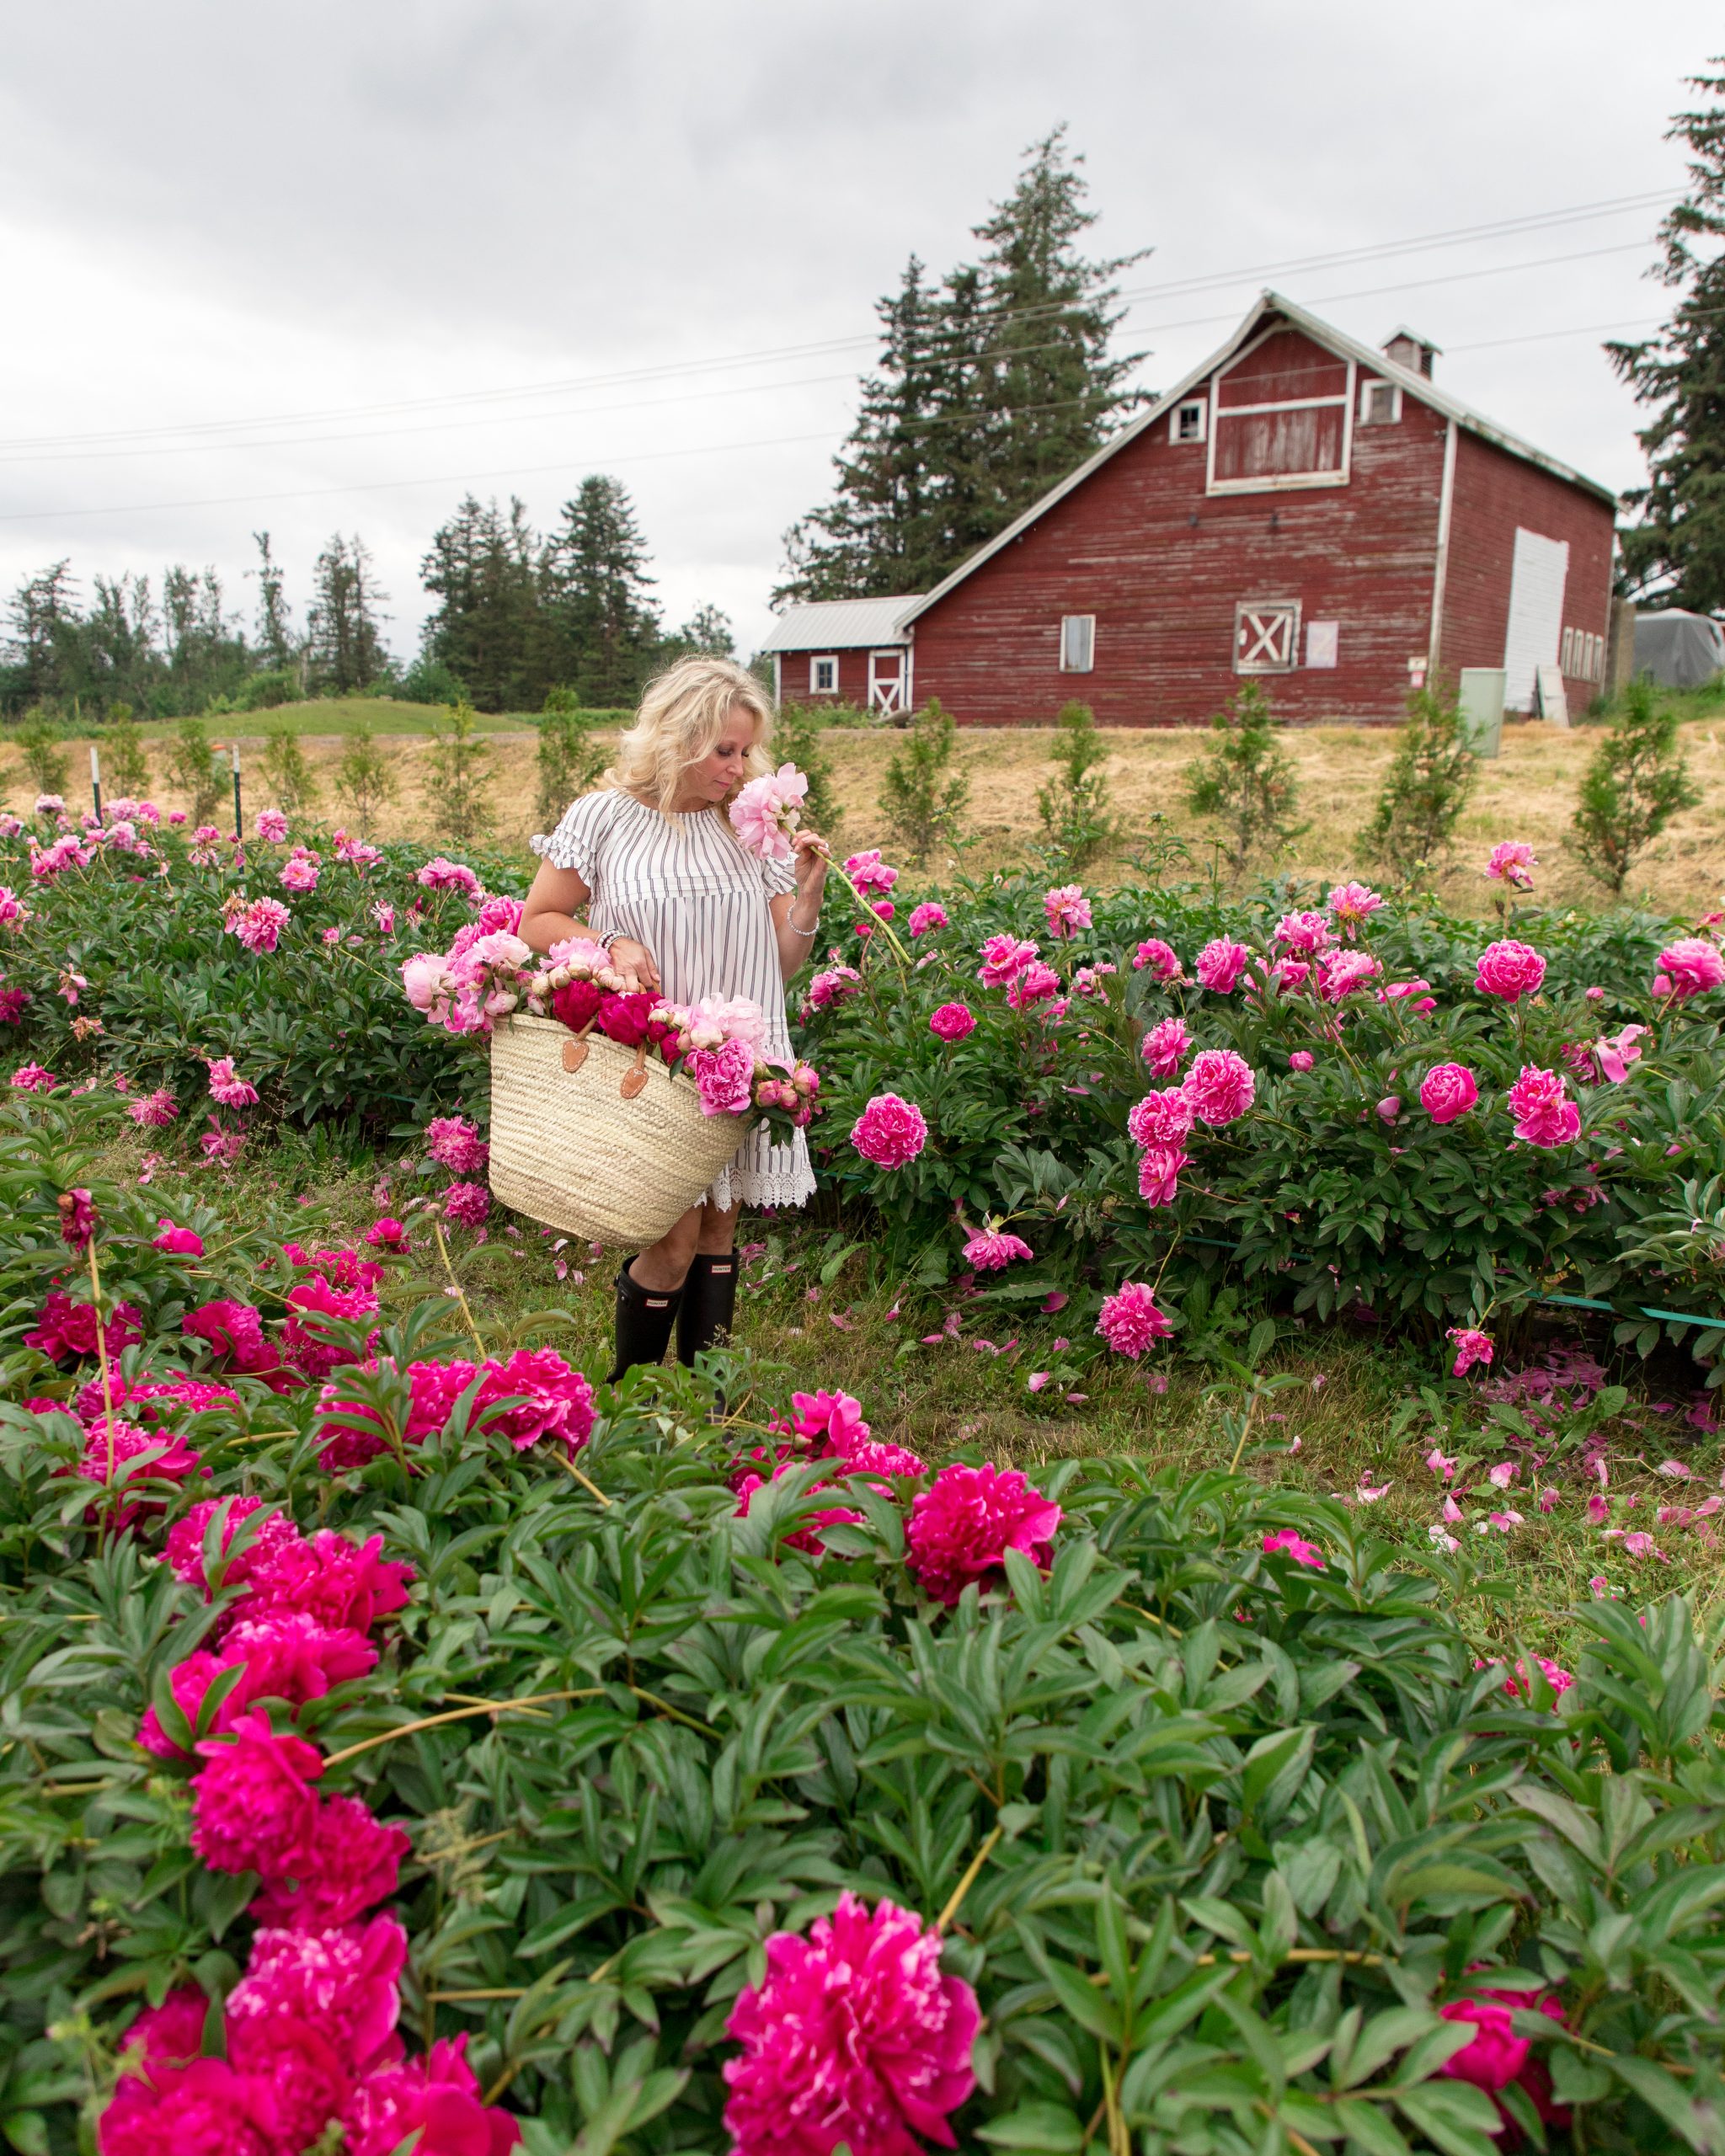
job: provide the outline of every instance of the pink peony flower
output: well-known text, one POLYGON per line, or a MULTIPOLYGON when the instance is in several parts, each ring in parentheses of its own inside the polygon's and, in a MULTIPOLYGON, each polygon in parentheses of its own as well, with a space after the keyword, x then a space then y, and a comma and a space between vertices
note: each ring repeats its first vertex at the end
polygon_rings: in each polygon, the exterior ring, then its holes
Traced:
POLYGON ((200 1257, 204 1255, 205 1246, 201 1236, 188 1227, 178 1226, 163 1216, 158 1220, 158 1232, 152 1239, 152 1246, 169 1255, 200 1257))
POLYGON ((259 1924, 302 1931, 325 1931, 351 1923, 397 1892, 401 1860, 411 1852, 411 1838, 402 1828, 378 1821, 362 1801, 350 1796, 339 1795, 321 1799, 309 1830, 295 1858, 291 1877, 268 1883, 250 1906, 249 1913, 259 1924))
POLYGON ((277 949, 280 934, 291 918, 287 907, 274 899, 260 898, 235 908, 225 924, 226 932, 234 935, 245 948, 255 954, 273 953, 277 949))
POLYGON ((1255 1095, 1255 1075, 1242 1057, 1230 1049, 1208 1049, 1197 1054, 1182 1086, 1199 1119, 1213 1127, 1228 1124, 1245 1113, 1255 1095))
POLYGON ((1434 1123, 1449 1124, 1470 1112, 1477 1102, 1478 1091, 1475 1077, 1468 1067, 1450 1062, 1434 1066, 1421 1084, 1418 1098, 1434 1123))
POLYGON ((1135 1360, 1159 1340, 1171 1336, 1173 1324, 1156 1304, 1151 1289, 1144 1283, 1128 1282, 1102 1302, 1096 1330, 1114 1352, 1135 1360))
POLYGON ((1128 1133, 1139 1147, 1177 1146, 1190 1134, 1196 1113, 1191 1097, 1183 1086, 1150 1093, 1133 1106, 1128 1115, 1128 1133))
POLYGON ((265 1716, 255 1711, 238 1718, 229 1734, 202 1742, 196 1748, 206 1763, 193 1785, 192 1847, 212 1869, 231 1872, 255 1871, 266 1881, 288 1876, 314 1822, 318 1801, 310 1784, 322 1773, 323 1759, 316 1747, 295 1736, 272 1732, 265 1716))
POLYGON ((1092 914, 1091 904, 1084 895, 1081 886, 1076 883, 1053 888, 1044 894, 1044 905, 1049 933, 1059 940, 1071 937, 1092 926, 1092 914))
POLYGON ((846 1393, 821 1390, 813 1393, 796 1392, 792 1395, 793 1417, 791 1428, 794 1435, 811 1443, 824 1439, 830 1450, 843 1450, 854 1440, 867 1439, 870 1427, 862 1418, 860 1401, 846 1393))
POLYGON ((1660 953, 1653 990, 1654 995, 1684 1001, 1725 985, 1725 957, 1716 944, 1702 937, 1679 938, 1660 953))
POLYGON ((943 907, 934 902, 923 902, 912 910, 907 925, 909 936, 914 940, 925 934, 935 932, 949 926, 948 917, 943 907))
POLYGON ((1301 1538, 1295 1530, 1290 1529, 1263 1535, 1262 1546, 1265 1554, 1283 1554, 1296 1566, 1316 1570, 1326 1570, 1325 1560, 1316 1545, 1301 1538))
POLYGON ((857 992, 862 985, 862 976, 857 969, 847 965, 836 964, 812 977, 808 991, 808 1002, 815 1010, 824 1009, 857 992))
POLYGON ((366 1634, 385 1616, 406 1604, 413 1566, 387 1561, 382 1557, 382 1535, 373 1535, 362 1546, 327 1528, 307 1538, 283 1538, 255 1559, 251 1575, 251 1595, 257 1609, 302 1609, 332 1628, 345 1627, 366 1634))
MULTIPOLYGON (((424 889, 441 891, 458 890, 474 901, 480 898, 482 888, 478 877, 471 868, 439 856, 426 862, 416 873, 415 882, 424 889)), ((344 852, 344 834, 337 833, 337 857, 347 859, 356 858, 357 850, 350 846, 344 852)))
POLYGON ((492 1203, 489 1190, 483 1185, 468 1180, 451 1184, 445 1192, 443 1209, 446 1217, 453 1223, 470 1227, 482 1226, 489 1216, 492 1203))
POLYGON ((1519 890, 1531 889, 1534 880, 1531 871, 1539 865, 1531 845, 1524 841, 1505 841, 1493 847, 1483 873, 1488 878, 1505 882, 1519 890))
POLYGON ((929 1028, 940 1038, 951 1043, 962 1039, 975 1028, 976 1018, 964 1003, 950 1002, 941 1006, 930 1016, 929 1028))
POLYGON ((257 1089, 250 1082, 238 1076, 232 1058, 225 1056, 213 1059, 206 1059, 211 1095, 223 1106, 240 1107, 254 1104, 259 1099, 257 1089))
POLYGON ((361 2073, 386 2062, 398 2045, 393 2041, 399 2010, 398 1981, 406 1960, 406 1935, 394 1918, 382 1915, 325 1932, 265 1927, 254 1935, 247 1974, 228 1997, 227 2009, 231 2047, 246 2043, 250 2028, 285 2016, 310 2023, 323 2032, 350 2068, 361 2073))
POLYGON ((877 1167, 892 1170, 904 1166, 921 1154, 927 1144, 928 1133, 926 1119, 919 1107, 893 1093, 885 1091, 871 1098, 852 1129, 851 1138, 858 1152, 877 1167))
POLYGON ((1274 933, 1274 941, 1289 951, 1312 958, 1332 947, 1335 940, 1330 921, 1323 913, 1309 910, 1286 913, 1279 922, 1274 933))
POLYGON ((919 1455, 905 1448, 868 1438, 865 1424, 862 1433, 836 1433, 823 1456, 842 1463, 842 1468, 835 1470, 835 1479, 842 1479, 843 1473, 852 1472, 898 1479, 915 1478, 927 1472, 927 1465, 919 1455))
POLYGON ((404 1253, 409 1247, 409 1235, 403 1221, 390 1216, 379 1218, 366 1233, 364 1239, 368 1246, 395 1254, 404 1253))
POLYGON ((48 1091, 53 1090, 59 1081, 56 1075, 38 1063, 32 1061, 19 1067, 11 1075, 10 1084, 13 1089, 27 1091, 48 1091))
POLYGON ((794 851, 790 836, 798 828, 809 782, 793 764, 786 763, 775 771, 745 782, 729 807, 729 820, 740 842, 747 851, 764 860, 790 860, 794 851))
POLYGON ((1332 887, 1325 905, 1350 942, 1372 914, 1386 903, 1381 895, 1358 882, 1351 881, 1332 887))
POLYGON ((61 1239, 72 1250, 81 1253, 87 1248, 99 1219, 88 1187, 77 1187, 61 1193, 57 1202, 61 1239))
POLYGON ((1231 994, 1252 955, 1247 947, 1225 936, 1212 940, 1201 949, 1195 964, 1195 975, 1200 985, 1214 993, 1231 994))
POLYGON ((1301 1073, 1310 1071, 1314 1066, 1314 1058, 1311 1051, 1298 1049, 1289 1054, 1289 1064, 1290 1070, 1301 1073))
POLYGON ((1514 1118, 1514 1136, 1527 1143, 1548 1149, 1573 1142, 1580 1132, 1579 1107, 1567 1098, 1561 1073, 1525 1065, 1505 1097, 1514 1118))
POLYGON ((1593 1043, 1590 1052, 1605 1081, 1617 1084, 1626 1083, 1629 1075, 1628 1066, 1641 1058, 1640 1039, 1649 1029, 1637 1024, 1626 1025, 1615 1036, 1603 1037, 1593 1043))
POLYGON ((425 1133, 430 1158, 457 1176, 467 1176, 483 1172, 489 1159, 489 1147, 481 1137, 477 1125, 458 1116, 431 1118, 425 1133))
POLYGON ((518 2145, 521 2130, 509 2112, 483 2104, 478 2082, 465 2059, 467 2031, 451 2038, 437 2038, 426 2054, 379 2067, 358 2084, 343 2114, 345 2156, 391 2156, 404 2143, 411 2140, 418 2156, 505 2156, 518 2145))
POLYGON ((1477 960, 1476 988, 1513 1005, 1525 994, 1535 994, 1541 985, 1546 970, 1546 960, 1531 947, 1510 938, 1492 942, 1477 960))
POLYGON ((846 857, 844 866, 846 873, 860 892, 885 894, 895 885, 900 872, 884 863, 880 850, 876 848, 846 857))
POLYGON ((1463 1376, 1476 1364, 1489 1367, 1493 1361, 1493 1344, 1491 1336, 1475 1328, 1450 1328, 1447 1337, 1456 1343, 1456 1352, 1452 1368, 1452 1375, 1463 1376))
POLYGON ((282 2121, 270 2077, 236 2072, 225 2060, 197 2057, 182 2067, 152 2067, 147 2078, 123 2075, 98 2126, 99 2156, 280 2156, 282 2121))
POLYGON ((1016 1260, 1033 1261, 1034 1252, 1022 1238, 990 1226, 972 1232, 964 1243, 963 1253, 965 1262, 977 1272, 1001 1269, 1016 1260))
POLYGON ((286 841, 289 831, 289 820, 286 814, 278 808, 266 808, 259 812, 255 820, 256 835, 259 840, 270 844, 281 844, 286 841))
POLYGON ((778 1931, 766 1942, 766 1979, 740 1991, 725 2027, 742 2052, 722 2069, 730 2093, 724 2113, 733 2156, 823 2156, 843 2143, 857 2156, 916 2156, 925 2139, 949 2148, 957 2145, 948 2116, 969 2098, 975 2083, 970 2051, 980 2022, 975 1993, 961 1977, 940 1974, 940 1935, 915 1914, 884 1898, 871 1913, 855 1895, 842 1892, 830 1919, 816 1919, 806 1938, 778 1931))
MULTIPOLYGON (((355 1360, 355 1352, 339 1340, 328 1329, 333 1323, 354 1324, 377 1312, 378 1300, 375 1289, 367 1286, 343 1290, 316 1273, 296 1282, 285 1297, 287 1308, 282 1337, 283 1355, 308 1378, 321 1378, 338 1365, 355 1360)), ((480 1187, 456 1185, 455 1191, 480 1187)))
MULTIPOLYGON (((1555 1694, 1559 1696, 1575 1684, 1574 1675, 1546 1657, 1535 1657, 1537 1666, 1555 1694)), ((1513 1672, 1507 1673, 1501 1689, 1510 1698, 1516 1699, 1532 1690, 1525 1662, 1519 1659, 1513 1672)), ((1506 1666, 1501 1658, 1494 1657, 1488 1660, 1475 1660, 1475 1670, 1491 1668, 1503 1670, 1506 1666)))
POLYGON ((522 1450, 545 1438, 561 1443, 570 1455, 588 1440, 595 1419, 592 1388, 585 1376, 552 1349, 518 1349, 505 1360, 484 1364, 485 1378, 474 1403, 474 1415, 512 1396, 520 1396, 518 1402, 486 1425, 489 1432, 507 1438, 515 1449, 522 1450))
POLYGON ((1178 1176, 1190 1163, 1190 1155, 1179 1145, 1151 1145, 1143 1150, 1139 1163, 1139 1194, 1153 1209, 1173 1204, 1178 1194, 1178 1176))
POLYGON ((1061 1508, 1033 1487, 1020 1471, 954 1463, 939 1470, 930 1486, 915 1497, 906 1530, 906 1564, 924 1593, 952 1607, 969 1583, 985 1583, 1002 1566, 1007 1549, 1022 1550, 1044 1569, 1050 1561, 1052 1539, 1061 1518, 1061 1508))
POLYGON ((1366 952, 1338 950, 1322 954, 1318 961, 1318 994, 1322 1001, 1334 1004, 1362 990, 1370 982, 1381 976, 1381 963, 1366 952))
POLYGON ((980 953, 981 963, 976 978, 986 987, 1007 987, 1039 956, 1037 944, 1001 933, 985 940, 980 953))
POLYGON ((1182 977, 1183 963, 1169 944, 1161 939, 1153 938, 1139 942, 1132 963, 1135 970, 1151 970, 1154 979, 1164 983, 1177 981, 1182 977))
POLYGON ((1050 967, 1039 959, 1032 959, 1007 986, 1006 1001, 1012 1009, 1025 1009, 1059 995, 1060 984, 1059 977, 1050 967))
POLYGON ((179 1111, 171 1091, 165 1088, 160 1088, 147 1096, 141 1097, 129 1102, 127 1112, 131 1118, 140 1126, 158 1128, 165 1126, 178 1117, 179 1111))
POLYGON ((1140 1044, 1140 1054, 1153 1075, 1162 1079, 1175 1075, 1193 1043, 1184 1022, 1176 1017, 1164 1019, 1146 1032, 1140 1044))
POLYGON ((1473 2039, 1442 2064, 1439 2073, 1477 2086, 1498 2103, 1501 2122, 1493 2133, 1502 2133, 1505 2126, 1518 2132, 1513 2116, 1500 2101, 1503 2092, 1513 2084, 1519 2084, 1546 2124, 1567 2124, 1569 2114, 1551 2101, 1551 2083, 1543 2062, 1531 2055, 1530 2040, 1514 2034, 1513 2016, 1516 2012, 1540 2012, 1561 2023, 1567 2020, 1562 2007, 1551 1995, 1485 1990, 1441 2004, 1437 2009, 1441 2018, 1474 2028, 1473 2039))
MULTIPOLYGON (((23 1346, 36 1349, 55 1361, 94 1355, 97 1351, 97 1324, 94 1306, 86 1302, 74 1302, 62 1289, 51 1289, 34 1327, 23 1336, 23 1346)), ((103 1341, 108 1358, 115 1362, 126 1347, 142 1340, 142 1314, 129 1302, 116 1303, 102 1327, 103 1341)))
POLYGON ((702 1113, 707 1115, 746 1114, 752 1105, 755 1069, 755 1050, 745 1040, 732 1037, 715 1049, 696 1048, 685 1058, 685 1067, 694 1079, 702 1113))
POLYGON ((306 849, 296 849, 295 852, 282 866, 278 880, 282 887, 296 894, 307 894, 316 890, 319 879, 321 865, 318 855, 306 849))
POLYGON ((179 1578, 199 1588, 207 1601, 213 1598, 205 1569, 204 1545, 210 1523, 221 1514, 220 1547, 225 1559, 222 1584, 231 1587, 245 1583, 275 1550, 301 1540, 292 1520, 258 1497, 238 1496, 199 1502, 168 1529, 163 1552, 169 1567, 179 1578), (238 1554, 227 1556, 242 1523, 261 1513, 263 1516, 238 1554))

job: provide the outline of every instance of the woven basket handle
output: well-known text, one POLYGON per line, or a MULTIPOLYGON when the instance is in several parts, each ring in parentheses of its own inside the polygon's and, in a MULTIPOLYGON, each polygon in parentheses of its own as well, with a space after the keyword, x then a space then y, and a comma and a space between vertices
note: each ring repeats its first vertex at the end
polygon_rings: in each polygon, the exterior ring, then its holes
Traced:
POLYGON ((586 1059, 589 1052, 586 1036, 596 1019, 596 1012, 563 1045, 562 1061, 564 1070, 572 1074, 579 1070, 586 1059))

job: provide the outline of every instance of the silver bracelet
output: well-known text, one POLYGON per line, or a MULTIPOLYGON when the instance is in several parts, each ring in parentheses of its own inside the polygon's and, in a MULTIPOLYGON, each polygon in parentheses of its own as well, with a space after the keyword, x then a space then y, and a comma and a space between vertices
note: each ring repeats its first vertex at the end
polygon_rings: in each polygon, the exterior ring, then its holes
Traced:
POLYGON ((806 940, 814 938, 819 932, 819 920, 812 927, 806 929, 801 928, 791 917, 788 911, 785 925, 794 933, 806 940))

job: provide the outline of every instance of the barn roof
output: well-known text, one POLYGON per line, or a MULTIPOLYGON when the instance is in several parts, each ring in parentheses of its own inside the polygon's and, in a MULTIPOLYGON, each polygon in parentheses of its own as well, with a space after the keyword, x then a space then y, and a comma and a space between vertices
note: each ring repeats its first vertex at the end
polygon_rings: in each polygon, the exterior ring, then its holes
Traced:
POLYGON ((1382 379, 1390 381, 1466 430, 1571 484, 1595 494, 1616 509, 1616 493, 1499 426, 1427 377, 1391 360, 1385 353, 1328 324, 1273 291, 1265 289, 1229 339, 995 537, 924 595, 909 603, 901 620, 907 626, 1030 527, 1122 449, 1142 435, 1256 335, 1269 316, 1279 317, 1316 343, 1382 379))
POLYGON ((761 648, 764 654, 834 650, 862 646, 882 647, 909 642, 902 623, 907 611, 920 604, 918 594, 892 596, 802 603, 788 606, 761 648))

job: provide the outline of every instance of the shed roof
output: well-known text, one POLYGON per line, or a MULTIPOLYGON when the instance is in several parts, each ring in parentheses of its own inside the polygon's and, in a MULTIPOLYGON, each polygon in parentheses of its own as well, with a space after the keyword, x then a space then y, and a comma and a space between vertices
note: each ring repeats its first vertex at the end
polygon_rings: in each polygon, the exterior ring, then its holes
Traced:
POLYGON ((903 617, 906 627, 1032 526, 1112 457, 1148 430, 1257 334, 1268 317, 1279 317, 1316 343, 1381 378, 1391 382, 1468 431, 1616 506, 1616 491, 1523 440, 1436 385, 1432 379, 1391 360, 1384 352, 1348 335, 1267 287, 1227 341, 985 546, 921 597, 911 602, 903 617))
POLYGON ((920 595, 901 595, 875 598, 809 602, 788 606, 761 649, 766 654, 886 646, 909 642, 903 623, 906 611, 920 604, 920 595))

